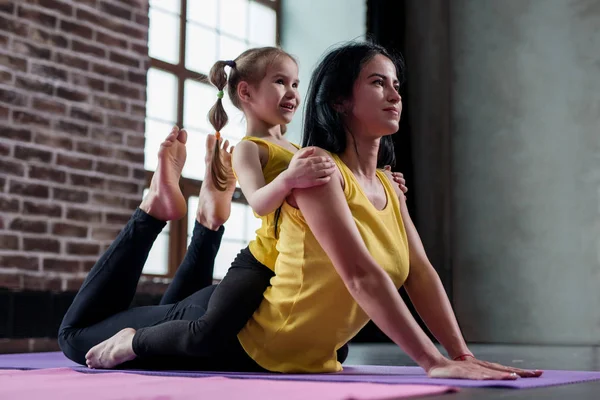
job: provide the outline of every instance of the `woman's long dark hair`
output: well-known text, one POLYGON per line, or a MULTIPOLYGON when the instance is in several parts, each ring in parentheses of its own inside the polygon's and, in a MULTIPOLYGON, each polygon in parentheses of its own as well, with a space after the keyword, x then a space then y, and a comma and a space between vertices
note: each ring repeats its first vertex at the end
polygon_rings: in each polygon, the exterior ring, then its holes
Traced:
MULTIPOLYGON (((344 122, 344 116, 342 112, 336 109, 335 105, 344 100, 352 98, 354 84, 364 65, 377 55, 380 54, 390 59, 395 65, 398 78, 402 83, 404 71, 404 64, 402 58, 398 55, 393 54, 381 46, 371 42, 350 42, 332 50, 324 56, 312 74, 305 102, 304 125, 302 146, 316 146, 324 149, 332 153, 339 154, 345 151, 347 144, 346 136, 347 128, 344 122)), ((377 167, 381 168, 386 165, 395 165, 394 147, 391 135, 382 137, 379 150, 377 167)))

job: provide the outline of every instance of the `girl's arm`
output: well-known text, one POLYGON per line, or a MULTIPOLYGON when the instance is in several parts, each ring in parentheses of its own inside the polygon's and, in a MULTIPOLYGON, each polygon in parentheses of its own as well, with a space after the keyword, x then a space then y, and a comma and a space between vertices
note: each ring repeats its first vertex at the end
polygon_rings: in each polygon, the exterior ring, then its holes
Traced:
POLYGON ((313 156, 314 148, 307 148, 299 150, 295 155, 288 169, 284 171, 271 182, 266 184, 262 170, 263 166, 261 162, 261 147, 255 143, 250 141, 243 141, 235 147, 233 155, 233 166, 242 191, 252 209, 261 217, 274 211, 279 207, 294 188, 305 187, 324 184, 329 181, 331 173, 335 170, 333 163, 327 156, 313 156))

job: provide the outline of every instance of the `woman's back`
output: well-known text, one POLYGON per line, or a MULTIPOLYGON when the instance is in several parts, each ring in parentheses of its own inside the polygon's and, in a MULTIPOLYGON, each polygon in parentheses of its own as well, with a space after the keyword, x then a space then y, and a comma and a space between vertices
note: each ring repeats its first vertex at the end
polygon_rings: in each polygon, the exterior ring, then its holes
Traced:
MULTIPOLYGON (((353 337, 369 320, 347 290, 342 279, 308 227, 301 212, 285 202, 282 208, 281 229, 277 248, 279 253, 275 268, 276 277, 272 278, 272 285, 265 293, 263 302, 253 317, 239 335, 240 341, 249 355, 263 367, 273 371, 290 372, 330 372, 342 370, 336 358, 336 350, 353 337)), ((384 173, 379 170, 377 174, 385 189, 388 204, 381 210, 377 210, 367 198, 353 175, 338 157, 334 155, 334 159, 342 175, 346 199, 363 240, 370 253, 390 276, 397 287, 401 286, 408 275, 409 261, 408 244, 400 213, 399 202, 394 190, 384 173)))

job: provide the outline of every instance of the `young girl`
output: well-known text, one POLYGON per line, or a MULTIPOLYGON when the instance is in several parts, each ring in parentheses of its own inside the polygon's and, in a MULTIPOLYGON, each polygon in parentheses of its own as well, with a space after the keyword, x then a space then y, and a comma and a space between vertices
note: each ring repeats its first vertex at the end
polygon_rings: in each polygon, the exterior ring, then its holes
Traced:
MULTIPOLYGON (((217 102, 208 116, 218 134, 207 138, 207 171, 200 195, 196 221, 190 245, 184 259, 160 304, 179 307, 180 317, 187 320, 193 313, 184 311, 194 306, 185 301, 210 283, 213 262, 223 233, 222 225, 229 216, 231 197, 235 185, 227 143, 223 147, 218 133, 228 121, 221 102, 225 85, 233 103, 244 112, 248 124, 247 135, 236 149, 234 160, 240 183, 248 201, 263 223, 255 240, 237 256, 222 283, 205 298, 210 298, 204 313, 190 323, 178 342, 191 355, 208 355, 222 338, 238 332, 257 308, 272 275, 277 252, 277 209, 292 190, 326 183, 334 165, 328 157, 312 157, 313 149, 303 149, 291 165, 290 160, 298 148, 283 138, 286 124, 290 122, 299 103, 297 65, 291 56, 276 47, 247 50, 234 61, 219 61, 211 69, 210 80, 219 90, 217 102), (225 65, 230 67, 229 80, 224 70, 225 65)), ((82 364, 89 349, 125 326, 143 329, 146 318, 155 318, 156 314, 144 315, 149 310, 126 310, 135 290, 122 289, 138 279, 147 255, 146 246, 141 246, 138 251, 125 251, 129 247, 122 243, 129 237, 153 239, 152 232, 165 225, 141 220, 155 218, 161 222, 174 219, 185 210, 185 201, 179 193, 169 206, 176 205, 170 213, 154 215, 155 210, 166 205, 149 207, 155 200, 160 202, 165 191, 177 192, 175 178, 164 172, 169 179, 169 191, 153 180, 150 193, 125 229, 89 274, 61 325, 58 342, 68 357, 82 364), (104 286, 126 295, 118 296, 100 314, 94 307, 104 286), (111 277, 110 270, 126 263, 130 272, 120 285, 97 276, 111 277), (83 328, 110 315, 114 316, 112 323, 99 325, 93 330, 83 328), (144 325, 137 327, 126 322, 132 315, 144 325), (144 233, 138 233, 143 227, 147 228, 144 233), (153 225, 154 229, 149 229, 146 224, 153 225)), ((152 330, 137 329, 136 345, 138 356, 166 345, 159 335, 152 334, 152 330)), ((184 148, 186 133, 175 128, 160 150, 181 164, 180 158, 164 152, 164 148, 184 148)), ((168 312, 161 321, 166 321, 179 317, 168 312)), ((343 361, 348 350, 343 346, 338 359, 343 361)), ((127 361, 118 357, 112 357, 114 363, 127 361)), ((161 182, 159 168, 156 181, 161 182)))

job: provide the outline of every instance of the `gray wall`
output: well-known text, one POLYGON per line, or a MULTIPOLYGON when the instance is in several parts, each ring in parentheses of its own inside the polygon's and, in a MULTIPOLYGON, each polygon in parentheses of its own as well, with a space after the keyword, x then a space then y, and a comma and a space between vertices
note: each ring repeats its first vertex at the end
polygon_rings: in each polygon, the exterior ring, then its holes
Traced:
MULTIPOLYGON (((303 103, 312 71, 325 51, 332 46, 338 43, 364 37, 366 30, 366 0, 282 0, 282 30, 280 34, 282 47, 297 58, 300 68, 300 91, 303 103)), ((303 107, 297 111, 294 119, 288 128, 288 139, 299 143, 301 135, 303 107)))
POLYGON ((600 344, 600 0, 453 0, 450 6, 451 112, 453 191, 453 288, 455 308, 467 340, 487 342, 600 344))

